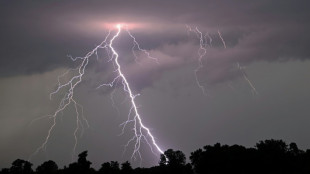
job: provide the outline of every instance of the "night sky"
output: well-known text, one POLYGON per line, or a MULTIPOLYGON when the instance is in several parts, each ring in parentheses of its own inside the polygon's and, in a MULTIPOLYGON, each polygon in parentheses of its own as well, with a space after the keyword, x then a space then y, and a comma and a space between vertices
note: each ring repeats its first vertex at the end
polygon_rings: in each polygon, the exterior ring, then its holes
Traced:
MULTIPOLYGON (((72 62, 68 55, 75 57, 84 55, 104 40, 110 26, 119 23, 129 24, 131 32, 136 38, 142 48, 148 50, 152 56, 158 58, 159 64, 146 59, 140 53, 137 64, 131 52, 132 42, 125 32, 121 33, 114 45, 120 56, 121 64, 134 92, 142 94, 136 100, 144 124, 149 127, 160 147, 165 150, 170 148, 183 151, 187 156, 193 151, 206 145, 218 142, 231 145, 236 144, 252 147, 260 140, 271 139, 282 139, 288 142, 296 142, 302 150, 310 148, 310 60, 310 42, 309 1, 268 0, 250 1, 166 0, 167 1, 136 0, 124 1, 120 0, 56 1, 14 1, 0 0, 0 164, 0 168, 7 167, 17 158, 26 159, 43 143, 52 120, 47 118, 31 123, 36 118, 54 113, 61 99, 60 95, 55 95, 50 101, 49 94, 57 88, 57 77, 69 69, 77 66, 79 62, 72 62), (198 65, 199 38, 187 29, 186 24, 212 37, 212 43, 202 61, 204 66, 196 75, 206 90, 206 97, 195 81, 195 70, 198 65), (257 91, 256 95, 236 64, 240 66, 257 91), (228 48, 223 47, 218 31, 220 31, 228 48)), ((110 87, 95 89, 102 83, 111 80, 113 70, 102 52, 97 61, 94 56, 88 65, 83 81, 75 90, 75 98, 84 108, 84 114, 90 125, 79 138, 76 153, 88 150, 89 160, 93 162, 93 167, 97 168, 104 162, 114 160, 121 162, 131 159, 132 145, 123 153, 124 146, 132 135, 131 127, 127 126, 125 134, 118 136, 123 131, 119 125, 126 120, 130 107, 121 86, 117 87, 114 92, 114 108, 109 95, 114 91, 110 87)), ((70 106, 57 117, 57 125, 51 135, 45 151, 41 151, 32 158, 31 162, 37 165, 49 159, 53 160, 61 167, 70 163, 74 142, 75 116, 74 107, 70 106)), ((141 146, 142 166, 148 167, 158 164, 159 158, 151 152, 145 143, 141 146)), ((140 161, 131 161, 137 167, 140 161)))

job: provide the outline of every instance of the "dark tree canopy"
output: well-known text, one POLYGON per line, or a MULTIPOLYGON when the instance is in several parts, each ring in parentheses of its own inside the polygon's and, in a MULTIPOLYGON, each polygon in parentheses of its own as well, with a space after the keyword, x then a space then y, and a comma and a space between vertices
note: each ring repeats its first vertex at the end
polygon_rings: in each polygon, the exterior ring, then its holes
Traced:
POLYGON ((39 174, 53 174, 57 173, 58 168, 57 164, 53 161, 49 160, 50 161, 47 161, 40 165, 36 168, 36 172, 39 174))
POLYGON ((90 173, 94 170, 90 168, 90 166, 92 163, 86 159, 88 154, 87 155, 87 151, 85 151, 81 153, 78 156, 78 161, 74 163, 69 164, 69 168, 66 170, 70 173, 81 174, 90 173))
POLYGON ((164 154, 161 154, 159 163, 160 167, 161 168, 157 168, 162 172, 159 173, 173 173, 184 174, 188 174, 192 173, 191 165, 189 164, 186 165, 186 158, 185 154, 181 151, 180 150, 174 151, 173 149, 169 149, 165 151, 164 154))
POLYGON ((263 174, 274 173, 284 174, 289 173, 310 173, 310 151, 305 152, 301 150, 297 147, 296 143, 292 143, 288 145, 282 140, 272 140, 267 140, 258 142, 254 148, 246 148, 242 146, 238 145, 229 146, 227 145, 222 145, 218 143, 212 146, 208 145, 191 153, 190 159, 194 169, 196 173, 219 173, 217 174, 226 173, 239 173, 241 174, 252 173, 256 174, 261 173, 263 174))
POLYGON ((15 174, 23 173, 24 174, 29 174, 33 173, 33 172, 32 168, 31 168, 33 164, 32 164, 29 162, 24 160, 18 159, 16 160, 12 163, 11 169, 10 167, 10 173, 15 174))
POLYGON ((102 164, 100 169, 97 171, 91 167, 91 162, 87 160, 88 152, 84 151, 78 155, 78 160, 61 169, 59 169, 56 163, 50 160, 43 163, 36 168, 36 171, 33 171, 31 163, 22 159, 18 159, 13 162, 10 168, 3 168, 0 172, 0 174, 97 174, 174 174, 172 173, 181 174, 225 174, 229 173, 250 174, 306 174, 310 173, 310 150, 303 151, 299 149, 296 143, 287 144, 282 140, 277 140, 271 139, 269 140, 259 141, 254 148, 248 148, 238 145, 222 145, 219 143, 212 145, 207 145, 200 149, 193 151, 190 156, 191 164, 186 164, 186 157, 182 151, 170 149, 166 150, 160 157, 159 165, 148 168, 137 168, 133 169, 129 161, 121 163, 114 161, 106 162, 102 164))
POLYGON ((183 152, 179 151, 180 150, 175 151, 171 149, 169 149, 165 151, 163 155, 162 153, 160 157, 160 161, 159 163, 160 165, 177 166, 184 166, 186 162, 186 158, 183 152))
POLYGON ((127 174, 131 173, 132 173, 133 169, 131 165, 128 161, 125 162, 121 164, 121 169, 122 173, 127 173, 125 174, 129 173, 127 174))
POLYGON ((284 141, 280 140, 275 140, 271 139, 271 140, 260 141, 260 142, 256 144, 256 147, 258 151, 262 153, 275 154, 283 154, 287 152, 288 150, 288 146, 284 141))
POLYGON ((115 173, 119 173, 120 172, 119 163, 116 161, 112 161, 110 162, 106 162, 102 164, 100 169, 99 170, 100 173, 109 174, 115 173))

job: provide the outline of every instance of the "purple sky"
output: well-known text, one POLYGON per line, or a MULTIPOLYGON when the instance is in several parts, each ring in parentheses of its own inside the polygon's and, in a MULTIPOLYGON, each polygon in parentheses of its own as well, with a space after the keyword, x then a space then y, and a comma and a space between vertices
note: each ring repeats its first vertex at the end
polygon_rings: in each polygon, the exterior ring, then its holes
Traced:
MULTIPOLYGON (((113 0, 109 1, 92 1, 16 2, 0 0, 0 56, 0 168, 9 167, 11 162, 17 158, 27 159, 44 140, 52 120, 44 119, 29 125, 31 120, 54 112, 59 101, 59 96, 49 100, 49 93, 55 90, 58 75, 77 65, 66 56, 83 56, 103 40, 107 32, 106 24, 122 22, 137 25, 130 30, 141 46, 159 60, 160 65, 139 57, 140 64, 135 63, 131 52, 132 42, 124 31, 115 42, 126 75, 135 93, 141 93, 137 100, 143 120, 155 136, 158 143, 163 149, 171 148, 183 151, 187 156, 193 151, 207 144, 222 143, 254 146, 257 141, 270 138, 282 139, 288 142, 296 142, 303 150, 310 147, 309 131, 310 65, 310 42, 309 1, 271 1, 263 0, 254 2, 236 1, 177 0, 161 1, 140 0, 130 1, 113 0), (198 63, 199 40, 194 33, 188 32, 186 25, 197 27, 212 38, 212 47, 209 47, 203 61, 204 66, 198 73, 198 78, 207 91, 206 97, 196 84, 194 71, 198 63), (244 71, 256 88, 258 95, 253 95, 249 85, 238 68, 238 63, 242 66, 244 71), (225 50, 217 31, 221 32, 227 46, 225 50)), ((123 101, 125 96, 120 87, 116 90, 115 101, 121 113, 112 107, 110 97, 111 89, 94 89, 102 82, 111 78, 111 65, 106 63, 103 54, 100 60, 93 59, 89 65, 84 80, 76 90, 76 100, 84 106, 85 114, 92 128, 86 129, 77 146, 77 153, 88 149, 90 158, 96 168, 104 162, 112 160, 124 161, 129 160, 132 148, 122 156, 123 146, 130 137, 130 129, 122 136, 118 136, 121 131, 119 124, 126 120, 129 104, 123 101)), ((45 152, 38 153, 31 162, 37 165, 48 159, 54 160, 61 167, 71 162, 71 150, 73 146, 74 116, 73 107, 66 110, 58 120, 57 128, 52 135, 45 152)), ((142 147, 143 166, 157 165, 158 158, 151 153, 147 146, 142 147)))

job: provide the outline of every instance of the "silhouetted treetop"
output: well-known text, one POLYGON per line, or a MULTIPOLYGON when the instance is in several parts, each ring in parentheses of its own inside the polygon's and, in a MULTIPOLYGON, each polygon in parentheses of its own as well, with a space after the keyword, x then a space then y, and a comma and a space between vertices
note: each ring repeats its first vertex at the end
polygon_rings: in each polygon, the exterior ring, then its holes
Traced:
POLYGON ((58 168, 57 164, 53 161, 49 160, 50 161, 47 161, 40 165, 36 168, 36 172, 39 174, 53 174, 57 173, 58 168))
POLYGON ((163 155, 162 153, 160 157, 160 161, 159 163, 160 165, 177 166, 184 166, 186 162, 186 158, 183 152, 179 151, 180 150, 175 151, 171 149, 169 149, 165 151, 163 155))
POLYGON ((125 174, 129 174, 132 173, 133 169, 131 165, 127 160, 126 162, 122 163, 121 166, 121 172, 125 174))
POLYGON ((87 155, 87 151, 84 151, 78 155, 78 161, 70 164, 69 165, 68 169, 64 170, 64 172, 79 174, 83 174, 90 173, 95 170, 89 167, 92 163, 86 159, 88 154, 87 155))
POLYGON ((110 162, 106 162, 102 164, 100 169, 99 170, 100 173, 109 174, 119 173, 120 172, 119 163, 116 161, 112 161, 110 162))
POLYGON ((288 150, 288 145, 282 140, 278 140, 270 139, 272 140, 259 141, 259 143, 257 143, 255 147, 256 147, 259 152, 271 154, 285 154, 288 150))
POLYGON ((10 167, 10 173, 15 174, 23 173, 24 174, 29 174, 33 173, 33 172, 32 168, 31 168, 33 164, 32 164, 29 162, 24 160, 18 159, 16 160, 12 163, 11 169, 10 167))
POLYGON ((14 160, 10 168, 5 168, 0 171, 0 174, 97 174, 171 174, 175 173, 180 174, 208 174, 225 174, 229 173, 248 174, 306 174, 310 173, 310 150, 303 151, 299 149, 296 143, 287 144, 282 140, 277 140, 271 139, 269 140, 259 141, 254 148, 248 148, 238 145, 222 145, 219 143, 212 145, 207 145, 200 149, 193 151, 190 156, 191 164, 186 164, 186 157, 182 151, 170 149, 166 150, 160 157, 159 165, 148 168, 139 168, 133 169, 130 163, 127 161, 120 165, 118 161, 112 161, 103 163, 98 171, 91 168, 91 162, 87 160, 88 152, 84 151, 78 155, 78 160, 61 169, 59 169, 56 163, 50 160, 43 163, 37 167, 35 173, 30 162, 20 159, 14 160))

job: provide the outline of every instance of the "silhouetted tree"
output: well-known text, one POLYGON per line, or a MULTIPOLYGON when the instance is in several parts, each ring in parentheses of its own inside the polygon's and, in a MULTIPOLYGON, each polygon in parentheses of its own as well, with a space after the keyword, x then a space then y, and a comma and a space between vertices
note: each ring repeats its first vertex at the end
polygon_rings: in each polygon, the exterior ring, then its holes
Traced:
POLYGON ((178 150, 177 151, 171 150, 173 149, 169 149, 165 151, 164 154, 161 154, 159 163, 160 167, 159 169, 154 168, 153 170, 160 170, 160 173, 184 173, 182 174, 192 173, 191 166, 192 165, 188 164, 186 166, 186 158, 183 152, 178 150))
POLYGON ((191 152, 190 158, 192 166, 193 166, 194 170, 198 173, 204 173, 206 169, 205 168, 206 163, 207 165, 207 160, 204 153, 202 149, 199 149, 193 152, 191 152))
POLYGON ((133 171, 133 170, 130 163, 127 161, 121 164, 121 173, 128 174, 132 173, 133 171))
MULTIPOLYGON (((219 143, 214 144, 213 146, 207 145, 202 148, 192 152, 190 156, 191 164, 186 164, 186 158, 183 152, 169 149, 162 154, 158 166, 147 168, 140 168, 132 169, 131 164, 127 161, 121 164, 121 170, 119 163, 116 161, 104 162, 98 172, 100 174, 169 174, 173 173, 184 174, 191 174, 194 172, 200 174, 225 174, 230 173, 249 174, 247 173, 256 174, 306 174, 310 173, 310 150, 303 151, 299 149, 296 143, 290 143, 288 146, 283 140, 270 140, 259 141, 254 148, 248 148, 238 145, 222 145, 219 143)), ((65 165, 63 169, 59 169, 56 163, 52 161, 47 161, 37 167, 36 174, 95 174, 95 170, 91 168, 91 162, 87 160, 87 150, 78 155, 78 162, 70 163, 68 169, 65 165)), ((34 174, 30 162, 19 159, 12 162, 11 168, 5 168, 0 171, 0 174, 34 174)))
POLYGON ((16 160, 12 163, 12 165, 10 169, 10 173, 15 174, 29 174, 33 173, 33 172, 32 168, 31 168, 33 164, 32 164, 29 162, 24 160, 18 159, 16 160))
POLYGON ((36 168, 36 172, 39 174, 52 174, 57 173, 58 168, 57 164, 53 161, 49 160, 50 161, 47 161, 40 165, 36 168))
POLYGON ((310 164, 309 166, 310 162, 310 149, 307 149, 305 153, 301 154, 301 163, 300 161, 301 166, 300 167, 302 172, 305 173, 310 173, 310 164))
POLYGON ((0 172, 0 174, 9 174, 10 172, 11 171, 7 168, 3 168, 0 172))
POLYGON ((116 161, 112 161, 110 162, 106 162, 102 164, 100 170, 99 168, 99 173, 109 174, 113 174, 118 173, 120 172, 119 163, 116 161))
POLYGON ((289 166, 288 166, 290 163, 288 157, 288 146, 284 141, 271 139, 271 140, 260 141, 260 142, 256 144, 256 146, 259 156, 258 160, 261 165, 262 171, 260 172, 269 173, 275 173, 280 171, 284 173, 288 171, 289 166))
POLYGON ((296 143, 290 143, 288 151, 290 151, 288 152, 294 156, 297 156, 304 153, 304 151, 300 150, 297 145, 296 143))
POLYGON ((111 164, 108 162, 106 162, 102 164, 100 170, 99 168, 99 173, 104 173, 108 174, 111 173, 112 167, 111 169, 111 164))
POLYGON ((79 159, 78 157, 78 162, 77 162, 70 164, 69 165, 68 171, 71 173, 75 173, 82 174, 91 173, 95 171, 89 167, 92 163, 86 159, 87 155, 87 151, 85 151, 81 153, 78 155, 79 159))
POLYGON ((175 151, 171 149, 169 149, 165 151, 163 155, 162 153, 160 157, 160 162, 158 163, 162 166, 163 165, 174 166, 172 167, 184 166, 186 162, 186 158, 183 152, 179 151, 180 150, 175 151))
POLYGON ((296 173, 307 173, 310 171, 310 167, 308 167, 310 163, 310 150, 309 153, 299 150, 296 144, 292 143, 288 146, 284 141, 280 140, 274 140, 273 139, 269 140, 261 141, 256 144, 256 148, 246 148, 242 146, 236 145, 230 146, 226 145, 222 145, 218 143, 213 146, 207 145, 203 149, 199 149, 191 153, 190 159, 196 173, 215 173, 219 174, 224 173, 254 173, 275 174, 279 173, 283 174, 296 173))
POLYGON ((269 154, 285 154, 288 150, 288 145, 282 140, 278 140, 270 139, 272 140, 258 141, 260 142, 256 144, 256 147, 259 152, 269 154))
POLYGON ((217 143, 213 146, 209 146, 211 145, 204 146, 203 150, 199 149, 191 153, 190 159, 196 173, 226 173, 230 172, 243 173, 249 173, 249 169, 254 167, 253 165, 253 161, 255 154, 255 149, 246 149, 245 147, 237 145, 230 146, 226 145, 222 145, 219 143, 217 143))
POLYGON ((90 169, 90 166, 92 163, 86 159, 88 154, 87 155, 87 151, 85 151, 81 153, 77 156, 79 157, 78 160, 78 165, 80 166, 81 170, 86 171, 90 169))

